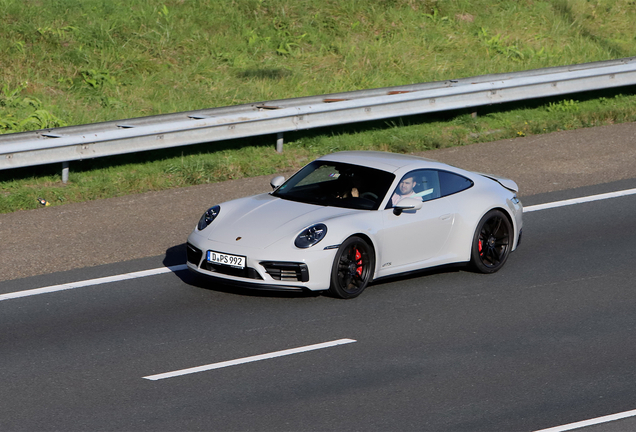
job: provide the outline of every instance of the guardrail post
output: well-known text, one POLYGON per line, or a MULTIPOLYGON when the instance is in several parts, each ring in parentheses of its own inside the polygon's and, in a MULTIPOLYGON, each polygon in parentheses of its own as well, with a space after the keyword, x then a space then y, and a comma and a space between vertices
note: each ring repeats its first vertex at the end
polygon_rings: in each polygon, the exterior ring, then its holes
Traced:
POLYGON ((283 133, 278 133, 277 136, 276 146, 276 150, 278 153, 282 153, 283 151, 283 141, 284 143, 283 137, 283 133))
POLYGON ((67 161, 62 163, 62 181, 65 185, 68 181, 69 173, 69 162, 67 161))

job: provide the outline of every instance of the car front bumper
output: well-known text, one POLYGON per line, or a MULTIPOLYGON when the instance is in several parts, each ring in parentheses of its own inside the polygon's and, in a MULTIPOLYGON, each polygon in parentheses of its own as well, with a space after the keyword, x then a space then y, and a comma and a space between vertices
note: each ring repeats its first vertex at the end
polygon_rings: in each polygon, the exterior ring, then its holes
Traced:
POLYGON ((247 246, 213 242, 195 230, 188 238, 187 247, 187 264, 189 269, 197 273, 213 278, 226 284, 252 288, 272 290, 290 290, 295 291, 304 290, 317 291, 329 289, 333 261, 338 247, 327 247, 319 244, 307 249, 298 249, 291 244, 287 250, 272 251, 265 248, 254 248, 247 246), (246 257, 246 265, 243 269, 223 265, 213 264, 206 259, 208 250, 246 257))

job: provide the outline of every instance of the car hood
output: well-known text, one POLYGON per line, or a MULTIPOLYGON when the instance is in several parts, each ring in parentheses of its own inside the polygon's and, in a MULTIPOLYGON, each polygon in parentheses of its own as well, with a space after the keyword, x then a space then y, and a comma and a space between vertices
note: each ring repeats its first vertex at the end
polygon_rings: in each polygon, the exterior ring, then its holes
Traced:
POLYGON ((274 197, 267 193, 228 202, 221 204, 221 209, 218 217, 208 228, 208 239, 215 242, 233 244, 240 240, 241 246, 263 249, 287 237, 291 244, 302 230, 315 223, 326 222, 331 219, 366 210, 358 210, 301 203, 274 197))

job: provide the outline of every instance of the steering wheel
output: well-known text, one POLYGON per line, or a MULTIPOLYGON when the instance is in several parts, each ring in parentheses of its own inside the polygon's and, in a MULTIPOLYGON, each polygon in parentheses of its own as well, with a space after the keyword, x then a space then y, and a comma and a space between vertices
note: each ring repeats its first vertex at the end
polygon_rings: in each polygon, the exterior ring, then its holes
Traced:
POLYGON ((365 192, 360 195, 360 198, 364 198, 373 200, 377 200, 378 198, 378 197, 375 193, 371 192, 365 192))

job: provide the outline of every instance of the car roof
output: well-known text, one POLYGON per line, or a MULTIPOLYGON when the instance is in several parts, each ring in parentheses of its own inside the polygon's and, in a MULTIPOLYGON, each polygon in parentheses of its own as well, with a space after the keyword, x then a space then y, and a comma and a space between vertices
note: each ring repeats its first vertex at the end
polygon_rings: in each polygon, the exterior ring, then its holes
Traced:
POLYGON ((416 165, 422 168, 430 167, 431 168, 438 168, 446 165, 437 161, 412 155, 401 154, 377 151, 343 151, 323 156, 318 160, 324 160, 348 163, 358 165, 379 169, 390 172, 394 172, 401 168, 411 165, 416 165))

